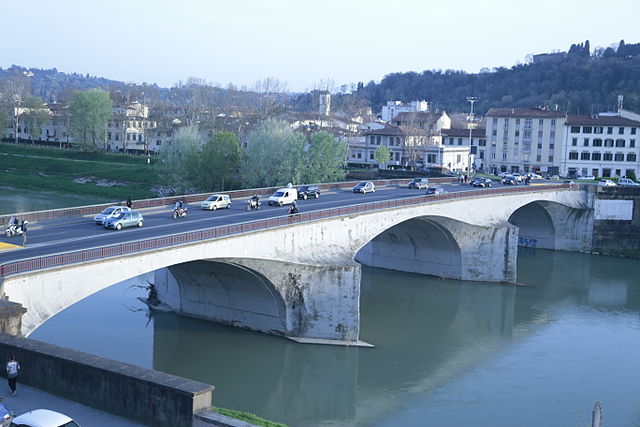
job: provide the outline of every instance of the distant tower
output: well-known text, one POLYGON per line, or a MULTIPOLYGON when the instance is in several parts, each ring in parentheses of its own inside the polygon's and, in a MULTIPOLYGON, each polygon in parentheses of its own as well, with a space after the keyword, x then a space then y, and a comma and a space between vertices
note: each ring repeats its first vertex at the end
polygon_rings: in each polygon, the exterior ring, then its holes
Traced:
POLYGON ((623 109, 623 95, 621 94, 619 94, 617 100, 617 106, 618 112, 623 109))
POLYGON ((323 115, 328 116, 330 112, 331 96, 329 91, 320 91, 318 94, 319 99, 318 100, 318 110, 319 114, 323 115))

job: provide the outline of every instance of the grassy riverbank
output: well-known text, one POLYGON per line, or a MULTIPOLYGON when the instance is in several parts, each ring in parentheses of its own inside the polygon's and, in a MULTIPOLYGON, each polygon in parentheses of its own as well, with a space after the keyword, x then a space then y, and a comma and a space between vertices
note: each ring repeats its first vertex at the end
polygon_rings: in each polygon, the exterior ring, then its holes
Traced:
POLYGON ((147 157, 106 153, 92 153, 68 150, 1 143, 0 148, 0 186, 26 190, 67 194, 81 194, 110 200, 123 199, 130 195, 135 199, 154 197, 152 187, 158 183, 158 178, 151 164, 147 164, 147 157))
POLYGON ((287 427, 287 425, 267 420, 250 413, 222 408, 214 407, 213 409, 217 412, 223 415, 246 422, 259 426, 266 427, 287 427))

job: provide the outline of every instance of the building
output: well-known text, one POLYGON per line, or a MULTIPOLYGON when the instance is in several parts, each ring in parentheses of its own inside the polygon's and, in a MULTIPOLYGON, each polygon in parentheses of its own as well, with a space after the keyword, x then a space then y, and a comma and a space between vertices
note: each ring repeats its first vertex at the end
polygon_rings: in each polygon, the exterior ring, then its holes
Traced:
POLYGON ((492 173, 503 172, 534 172, 546 174, 558 174, 562 152, 562 141, 566 116, 566 112, 550 110, 542 108, 491 108, 486 116, 486 141, 488 145, 483 160, 485 170, 492 173))
POLYGON ((429 112, 429 107, 428 102, 424 101, 413 101, 408 104, 406 104, 400 101, 388 101, 387 104, 382 107, 381 118, 383 120, 389 122, 395 118, 399 113, 404 112, 429 112))
POLYGON ((106 149, 113 152, 147 153, 156 147, 151 144, 150 133, 157 125, 156 121, 149 120, 149 107, 138 102, 134 102, 126 105, 114 106, 111 120, 107 124, 106 149))
POLYGON ((470 129, 466 128, 442 129, 442 145, 449 147, 467 147, 470 158, 468 162, 474 171, 484 170, 484 164, 487 154, 487 147, 485 129, 479 128, 470 129))
POLYGON ((640 125, 640 115, 626 110, 620 110, 616 113, 603 113, 595 115, 584 115, 568 116, 566 121, 563 145, 563 154, 560 164, 560 174, 564 176, 581 176, 592 175, 596 177, 620 177, 632 175, 640 176, 640 151, 638 140, 640 125))

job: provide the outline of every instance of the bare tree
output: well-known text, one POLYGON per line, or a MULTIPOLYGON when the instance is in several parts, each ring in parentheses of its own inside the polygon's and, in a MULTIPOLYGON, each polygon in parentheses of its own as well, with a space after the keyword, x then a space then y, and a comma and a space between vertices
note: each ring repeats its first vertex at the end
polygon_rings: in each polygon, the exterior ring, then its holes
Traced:
POLYGON ((27 72, 16 69, 12 69, 9 74, 0 84, 0 91, 3 95, 6 105, 8 105, 11 111, 13 130, 15 142, 18 143, 18 130, 20 122, 20 109, 30 92, 30 84, 29 75, 27 72))
POLYGON ((255 103, 254 105, 257 113, 260 120, 265 120, 274 116, 282 110, 282 101, 285 95, 288 93, 286 83, 274 77, 268 77, 256 82, 253 89, 256 95, 255 103))

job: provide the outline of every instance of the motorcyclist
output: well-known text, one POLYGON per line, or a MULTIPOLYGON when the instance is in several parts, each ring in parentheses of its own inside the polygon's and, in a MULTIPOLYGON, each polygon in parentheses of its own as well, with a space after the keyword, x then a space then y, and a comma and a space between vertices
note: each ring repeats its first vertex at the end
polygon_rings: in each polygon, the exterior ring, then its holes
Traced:
POLYGON ((183 207, 183 203, 182 199, 180 199, 176 201, 175 206, 175 210, 177 211, 182 209, 183 207))

